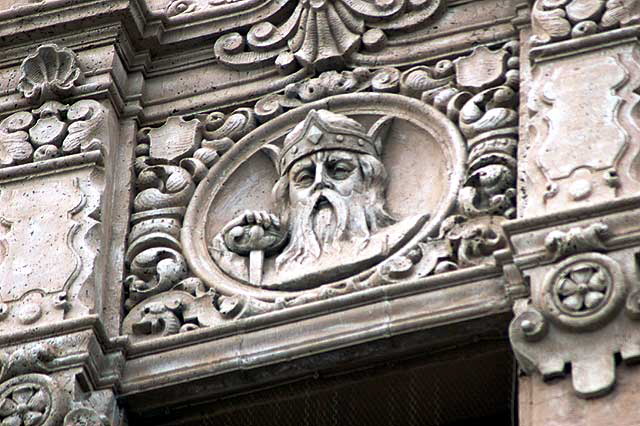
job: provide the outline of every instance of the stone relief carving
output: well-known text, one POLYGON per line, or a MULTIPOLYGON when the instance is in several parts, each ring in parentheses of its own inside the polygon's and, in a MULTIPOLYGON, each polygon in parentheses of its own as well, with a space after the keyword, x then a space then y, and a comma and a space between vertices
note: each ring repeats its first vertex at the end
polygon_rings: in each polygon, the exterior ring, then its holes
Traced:
POLYGON ((103 171, 94 164, 101 158, 98 153, 90 158, 75 158, 75 168, 64 168, 65 164, 53 163, 30 174, 17 178, 0 180, 0 247, 0 274, 15 285, 3 287, 0 293, 1 308, 0 329, 22 327, 42 320, 57 321, 69 316, 77 316, 91 308, 89 302, 76 299, 83 294, 83 288, 91 285, 93 265, 97 255, 96 246, 99 241, 100 224, 98 214, 100 208, 103 171))
POLYGON ((45 321, 52 322, 89 313, 93 304, 86 298, 87 288, 92 286, 93 266, 97 256, 100 237, 100 209, 104 178, 101 151, 108 137, 107 110, 96 100, 82 99, 69 105, 59 102, 84 78, 73 51, 46 43, 22 61, 19 88, 26 97, 43 103, 32 111, 20 111, 6 117, 0 124, 0 275, 13 283, 0 291, 0 329, 16 329, 45 321))
POLYGON ((128 297, 124 329, 134 340, 178 333, 226 321, 298 305, 412 277, 421 277, 490 262, 493 251, 506 246, 499 223, 515 215, 515 158, 517 135, 518 50, 515 41, 497 49, 478 48, 474 53, 454 61, 443 60, 431 67, 419 66, 403 72, 389 67, 375 72, 362 68, 342 72, 328 71, 258 101, 253 109, 243 108, 228 115, 218 113, 169 119, 161 128, 140 130, 136 166, 138 181, 127 258, 131 274, 125 281, 128 297), (384 193, 395 195, 394 176, 401 167, 386 167, 387 146, 393 147, 398 135, 392 129, 406 124, 403 110, 431 105, 443 114, 437 118, 432 111, 425 114, 452 124, 466 139, 465 160, 458 170, 462 187, 451 192, 451 205, 413 217, 398 217, 386 210, 384 193), (214 192, 233 185, 224 182, 232 172, 217 173, 225 167, 243 171, 239 153, 245 158, 265 158, 256 170, 271 168, 272 175, 245 177, 250 182, 276 182, 277 207, 272 209, 269 184, 258 198, 265 201, 235 215, 221 214, 216 232, 193 227, 209 215, 202 203, 210 203, 214 192), (366 112, 365 105, 375 103, 374 96, 391 96, 389 104, 415 103, 415 107, 397 106, 388 114, 366 112), (276 138, 254 150, 253 157, 245 153, 252 139, 263 139, 276 138), (343 252, 348 260, 342 268, 335 268, 335 258, 343 252), (208 234, 205 242, 194 244, 192 238, 208 234), (432 230, 415 238, 416 230, 426 227, 432 230), (273 136, 252 136, 254 132, 270 131, 273 136), (335 109, 340 102, 350 103, 346 110, 335 109), (386 187, 385 173, 391 174, 391 188, 386 187), (333 260, 321 267, 322 257, 333 260), (361 109, 357 121, 350 116, 361 109), (228 157, 225 153, 232 148, 235 154, 228 157), (310 184, 306 189, 296 179, 310 184), (209 273, 218 270, 215 280, 209 273))
POLYGON ((531 209, 561 209, 568 203, 578 203, 604 201, 621 195, 636 193, 639 181, 637 160, 639 149, 636 140, 637 127, 629 117, 629 110, 635 108, 639 99, 635 91, 638 86, 638 65, 636 47, 627 44, 608 49, 586 52, 579 57, 572 56, 536 63, 533 69, 532 89, 529 93, 527 104, 530 116, 529 129, 532 150, 527 154, 528 162, 523 169, 525 179, 530 179, 532 184, 527 186, 527 196, 531 201, 523 206, 523 214, 531 214, 531 209), (566 72, 579 72, 585 78, 566 83, 566 72), (599 102, 593 102, 594 96, 598 98, 599 102))
POLYGON ((66 96, 71 93, 75 86, 83 81, 84 75, 74 53, 69 49, 52 44, 43 44, 22 62, 20 69, 21 73, 18 88, 26 98, 38 103, 66 96))
POLYGON ((78 101, 71 105, 66 105, 56 101, 48 101, 35 110, 17 112, 4 119, 0 124, 0 135, 3 139, 0 143, 0 168, 41 161, 63 156, 98 150, 102 147, 102 142, 98 137, 107 113, 99 102, 87 99, 78 101))
POLYGON ((209 9, 215 10, 230 4, 240 4, 243 6, 248 8, 258 3, 256 0, 170 0, 165 9, 165 13, 167 17, 173 17, 192 13, 197 11, 209 9))
POLYGON ((65 351, 55 347, 57 343, 33 343, 12 351, 0 352, 0 422, 9 425, 39 426, 78 425, 107 426, 111 424, 109 414, 116 402, 110 391, 79 392, 79 387, 73 385, 76 372, 72 371, 65 372, 64 368, 78 362, 77 352, 64 355, 59 354, 65 351))
POLYGON ((48 160, 57 157, 98 150, 103 146, 99 133, 105 121, 106 111, 99 102, 89 99, 84 99, 68 105, 59 101, 72 93, 73 89, 84 80, 84 75, 73 51, 53 44, 46 44, 41 46, 24 60, 19 68, 21 72, 18 89, 28 99, 41 105, 37 108, 30 111, 20 111, 5 118, 0 124, 0 168, 33 162, 48 160))
POLYGON ((534 3, 532 13, 533 43, 538 45, 561 40, 580 37, 599 32, 637 23, 639 16, 638 2, 634 0, 563 0, 559 1, 539 0, 534 3))
POLYGON ((248 211, 230 221, 214 239, 210 248, 211 254, 221 268, 231 276, 259 287, 276 289, 299 290, 317 285, 318 279, 326 282, 329 277, 336 279, 352 274, 354 265, 369 263, 392 250, 406 238, 405 233, 425 219, 421 217, 406 219, 400 224, 386 211, 384 196, 386 188, 387 173, 381 159, 384 135, 393 119, 383 116, 368 132, 355 120, 326 110, 310 111, 305 120, 290 132, 281 148, 274 147, 279 180, 273 190, 280 210, 278 215, 264 211, 248 211), (275 267, 265 268, 265 255, 269 255, 275 267), (248 269, 244 260, 249 256, 248 269))
POLYGON ((230 67, 245 68, 267 63, 274 63, 286 71, 291 69, 292 62, 296 61, 304 67, 311 67, 320 71, 344 65, 348 57, 362 47, 368 50, 379 50, 385 46, 388 34, 410 30, 434 17, 444 6, 444 0, 422 0, 418 1, 396 0, 385 2, 371 2, 364 0, 300 0, 285 22, 279 25, 266 21, 254 25, 245 36, 238 33, 230 33, 219 38, 215 44, 216 58, 230 67))
POLYGON ((593 252, 588 252, 571 256, 549 269, 540 286, 533 287, 531 300, 519 300, 515 306, 516 316, 510 327, 510 337, 514 351, 521 367, 528 373, 539 372, 546 378, 564 375, 566 369, 565 364, 570 362, 573 385, 577 395, 585 398, 596 397, 608 393, 615 383, 615 354, 619 353, 624 361, 635 362, 640 355, 637 331, 637 313, 638 290, 629 278, 629 272, 617 258, 593 252))
POLYGON ((37 374, 28 374, 8 380, 0 385, 0 417, 2 423, 20 426, 45 426, 53 426, 59 424, 63 418, 66 395, 60 391, 55 381, 45 375, 37 374))
POLYGON ((607 239, 609 230, 606 224, 599 222, 590 225, 584 228, 577 227, 573 228, 566 232, 562 231, 553 231, 549 233, 545 239, 545 248, 554 260, 557 260, 568 255, 586 251, 597 250, 607 250, 604 241, 607 239))

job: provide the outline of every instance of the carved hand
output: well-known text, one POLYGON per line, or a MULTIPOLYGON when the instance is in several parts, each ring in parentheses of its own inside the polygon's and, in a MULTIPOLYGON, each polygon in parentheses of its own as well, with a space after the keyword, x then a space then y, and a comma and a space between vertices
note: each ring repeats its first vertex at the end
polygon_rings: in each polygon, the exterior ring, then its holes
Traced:
POLYGON ((287 232, 282 230, 280 220, 277 216, 266 211, 251 211, 247 210, 242 214, 225 225, 221 232, 223 236, 226 247, 231 251, 244 256, 248 255, 253 251, 264 251, 266 255, 273 253, 280 249, 286 240, 287 232))

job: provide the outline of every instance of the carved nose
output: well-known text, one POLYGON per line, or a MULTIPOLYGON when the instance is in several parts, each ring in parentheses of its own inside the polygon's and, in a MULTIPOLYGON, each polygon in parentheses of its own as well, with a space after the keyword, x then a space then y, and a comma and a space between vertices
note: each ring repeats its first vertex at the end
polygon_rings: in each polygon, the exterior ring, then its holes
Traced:
POLYGON ((318 167, 316 170, 314 183, 313 186, 313 190, 318 190, 326 188, 329 189, 333 189, 333 184, 325 178, 324 171, 322 167, 318 167))

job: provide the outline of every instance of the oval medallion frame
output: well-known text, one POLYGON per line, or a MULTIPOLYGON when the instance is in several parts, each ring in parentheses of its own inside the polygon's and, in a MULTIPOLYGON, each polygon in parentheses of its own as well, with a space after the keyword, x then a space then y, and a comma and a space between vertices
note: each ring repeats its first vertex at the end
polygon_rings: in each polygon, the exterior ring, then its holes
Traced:
MULTIPOLYGON (((399 249, 388 257, 405 254, 419 242, 437 232, 440 224, 453 208, 464 179, 467 155, 466 144, 458 128, 443 114, 431 106, 416 99, 394 94, 378 93, 356 93, 331 97, 296 108, 260 126, 235 144, 209 171, 207 175, 199 184, 192 199, 187 208, 181 233, 183 252, 192 272, 204 281, 206 285, 224 295, 241 295, 269 302, 297 297, 334 283, 328 282, 312 289, 296 291, 280 291, 263 289, 237 281, 222 271, 209 254, 207 232, 207 223, 213 202, 233 174, 247 161, 269 143, 282 139, 297 124, 303 121, 311 110, 324 109, 349 116, 377 116, 388 115, 407 122, 426 132, 440 145, 448 163, 448 185, 435 210, 430 212, 415 212, 431 214, 428 221, 399 249)), ((375 269, 378 264, 366 270, 354 273, 353 277, 375 269)))

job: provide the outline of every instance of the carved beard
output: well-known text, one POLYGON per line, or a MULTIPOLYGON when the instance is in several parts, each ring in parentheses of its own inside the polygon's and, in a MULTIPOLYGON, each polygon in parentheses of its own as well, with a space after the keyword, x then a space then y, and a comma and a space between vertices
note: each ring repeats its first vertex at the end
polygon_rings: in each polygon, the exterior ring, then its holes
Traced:
POLYGON ((358 239, 362 241, 362 246, 367 246, 371 233, 369 223, 375 223, 375 216, 367 208, 366 198, 363 194, 353 193, 347 198, 332 190, 324 189, 315 193, 304 203, 299 203, 291 209, 290 228, 291 232, 290 241, 287 247, 276 259, 276 269, 280 270, 287 264, 296 262, 300 264, 319 258, 323 253, 339 253, 343 241, 358 239))

